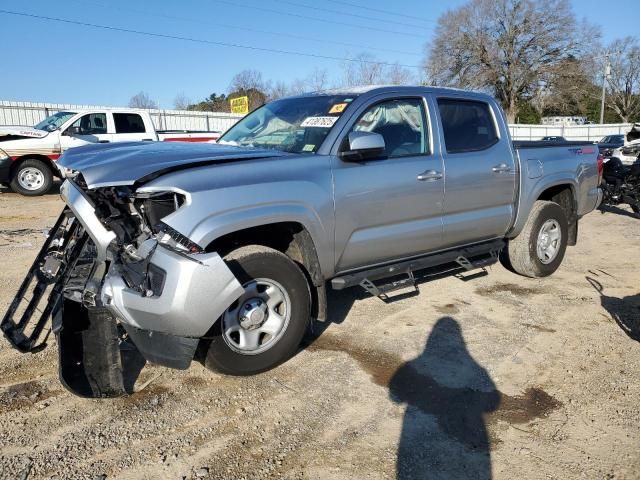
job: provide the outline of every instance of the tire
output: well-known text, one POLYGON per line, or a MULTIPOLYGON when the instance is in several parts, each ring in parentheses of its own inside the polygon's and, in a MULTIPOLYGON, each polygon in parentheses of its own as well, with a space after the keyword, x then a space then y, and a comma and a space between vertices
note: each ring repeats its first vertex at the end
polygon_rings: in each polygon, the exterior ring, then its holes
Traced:
POLYGON ((206 350, 204 361, 205 367, 218 372, 233 375, 251 375, 271 369, 289 359, 297 350, 310 322, 311 295, 306 277, 296 263, 279 251, 263 246, 251 245, 234 250, 224 257, 225 262, 245 289, 245 294, 230 307, 215 323, 204 341, 206 350), (261 331, 268 328, 271 333, 261 331), (282 302, 276 303, 281 296, 282 302))
POLYGON ((509 241, 501 256, 501 262, 508 269, 526 277, 545 277, 554 273, 559 267, 564 257, 568 239, 568 222, 565 212, 557 203, 548 201, 536 201, 530 213, 527 221, 521 233, 515 238, 509 241), (542 248, 543 255, 539 254, 538 246, 542 248), (542 231, 544 227, 546 236, 542 231), (552 240, 557 236, 557 240, 552 240))
POLYGON ((53 183, 53 175, 49 165, 43 161, 38 159, 30 158, 21 162, 15 169, 12 174, 12 178, 10 184, 11 188, 16 192, 26 196, 36 196, 43 195, 49 191, 53 183))

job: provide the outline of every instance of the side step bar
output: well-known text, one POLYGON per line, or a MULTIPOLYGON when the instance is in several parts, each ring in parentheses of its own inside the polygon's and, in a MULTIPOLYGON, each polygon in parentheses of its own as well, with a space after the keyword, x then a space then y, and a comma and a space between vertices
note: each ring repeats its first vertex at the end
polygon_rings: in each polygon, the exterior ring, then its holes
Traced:
POLYGON ((458 249, 454 249, 401 262, 358 271, 336 277, 331 280, 331 285, 334 290, 340 290, 359 285, 373 295, 385 298, 387 293, 398 289, 416 285, 414 273, 421 270, 432 269, 429 276, 458 272, 462 270, 467 271, 485 267, 497 262, 500 251, 506 244, 504 240, 496 240, 458 249), (376 285, 375 281, 392 278, 396 280, 380 285, 376 285))

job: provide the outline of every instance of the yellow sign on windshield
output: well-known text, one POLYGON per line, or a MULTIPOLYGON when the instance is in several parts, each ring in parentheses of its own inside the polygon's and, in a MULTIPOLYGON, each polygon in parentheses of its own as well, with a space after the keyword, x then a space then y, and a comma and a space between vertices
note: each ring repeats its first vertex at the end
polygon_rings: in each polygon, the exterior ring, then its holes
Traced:
POLYGON ((249 102, 247 96, 244 96, 231 99, 230 100, 231 113, 246 114, 249 112, 249 102))

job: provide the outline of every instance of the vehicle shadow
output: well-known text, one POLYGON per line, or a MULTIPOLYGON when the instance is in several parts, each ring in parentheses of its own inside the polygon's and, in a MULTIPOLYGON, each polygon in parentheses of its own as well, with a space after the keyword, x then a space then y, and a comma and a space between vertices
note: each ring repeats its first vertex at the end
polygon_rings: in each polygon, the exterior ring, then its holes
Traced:
MULTIPOLYGON (((53 184, 47 193, 43 194, 44 196, 59 195, 60 193, 60 187, 62 184, 62 180, 54 180, 53 184)), ((18 193, 13 191, 10 187, 6 186, 0 186, 0 194, 12 194, 19 195, 18 193)))
POLYGON ((396 471, 398 480, 421 479, 488 479, 492 476, 490 456, 490 440, 485 422, 485 416, 499 407, 501 395, 486 370, 475 361, 467 349, 458 321, 450 317, 442 317, 437 322, 428 338, 423 352, 416 358, 400 366, 389 381, 389 395, 394 402, 407 404, 398 450, 396 471))
POLYGON ((600 282, 593 278, 587 276, 586 279, 600 295, 601 304, 609 313, 612 318, 628 337, 636 341, 640 342, 640 294, 633 295, 621 298, 608 296, 604 294, 604 287, 600 282))
POLYGON ((623 209, 616 206, 606 205, 601 205, 599 208, 600 213, 604 214, 607 213, 613 213, 624 216, 636 219, 640 219, 640 215, 637 214, 630 210, 623 209))

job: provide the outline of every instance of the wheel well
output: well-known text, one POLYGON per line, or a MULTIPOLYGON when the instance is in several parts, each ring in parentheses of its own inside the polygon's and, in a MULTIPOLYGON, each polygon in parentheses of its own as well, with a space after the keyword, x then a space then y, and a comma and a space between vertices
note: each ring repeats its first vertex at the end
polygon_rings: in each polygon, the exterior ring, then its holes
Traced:
POLYGON ((558 204, 564 210, 568 220, 568 245, 575 245, 577 241, 578 223, 576 199, 572 187, 567 184, 551 187, 544 191, 537 199, 540 200, 552 201, 558 204))
POLYGON ((272 248, 285 254, 300 266, 308 280, 313 299, 312 312, 315 319, 322 321, 326 320, 326 296, 325 285, 313 240, 306 228, 298 222, 281 222, 252 227, 227 234, 213 241, 207 246, 206 251, 211 252, 216 252, 222 257, 233 250, 246 245, 260 245, 272 248))
POLYGON ((24 156, 18 158, 12 162, 10 173, 12 178, 15 171, 21 163, 27 160, 32 159, 43 161, 47 166, 51 172, 53 176, 56 176, 56 171, 53 167, 50 160, 47 156, 43 155, 33 154, 28 155, 24 156))

